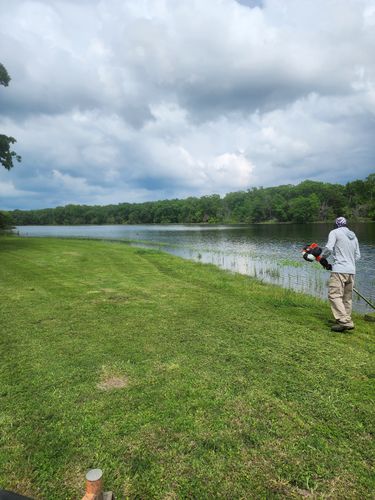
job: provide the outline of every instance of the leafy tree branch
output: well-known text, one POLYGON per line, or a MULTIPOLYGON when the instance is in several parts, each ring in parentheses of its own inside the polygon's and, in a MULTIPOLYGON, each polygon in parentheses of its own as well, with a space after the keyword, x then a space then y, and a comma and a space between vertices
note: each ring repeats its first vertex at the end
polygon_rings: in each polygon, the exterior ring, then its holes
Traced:
MULTIPOLYGON (((16 139, 10 136, 0 134, 0 164, 4 166, 9 171, 14 165, 14 161, 21 162, 21 156, 19 155, 11 149, 11 145, 15 143, 16 139)), ((4 65, 0 63, 0 85, 7 87, 11 79, 4 65)))

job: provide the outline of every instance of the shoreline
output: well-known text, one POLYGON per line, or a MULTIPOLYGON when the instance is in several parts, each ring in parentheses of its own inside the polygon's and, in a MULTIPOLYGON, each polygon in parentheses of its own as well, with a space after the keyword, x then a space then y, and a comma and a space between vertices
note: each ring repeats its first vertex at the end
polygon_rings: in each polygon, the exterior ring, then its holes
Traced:
MULTIPOLYGON (((176 223, 173 222, 169 223, 135 223, 133 224, 129 223, 115 224, 111 223, 93 224, 21 224, 8 229, 11 230, 18 227, 29 227, 27 226, 36 227, 67 227, 71 226, 73 227, 80 226, 84 227, 99 226, 135 226, 133 227, 142 226, 206 226, 210 227, 221 226, 229 227, 234 226, 245 227, 255 225, 295 225, 302 226, 306 225, 306 221, 302 223, 290 221, 283 222, 275 221, 266 221, 262 222, 258 222, 244 223, 238 222, 226 223, 228 222, 212 223, 205 222, 197 223, 182 222, 176 223)), ((360 220, 354 220, 350 222, 353 224, 375 224, 375 220, 370 220, 362 219, 360 220)), ((326 221, 308 221, 308 224, 332 224, 331 220, 326 221)))

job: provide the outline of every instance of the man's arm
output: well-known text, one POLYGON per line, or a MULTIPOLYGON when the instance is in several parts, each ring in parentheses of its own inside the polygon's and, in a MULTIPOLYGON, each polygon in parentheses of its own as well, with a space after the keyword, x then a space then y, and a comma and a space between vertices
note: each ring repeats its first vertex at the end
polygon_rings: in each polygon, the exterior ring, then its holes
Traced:
POLYGON ((326 245, 323 249, 321 256, 326 258, 331 254, 332 254, 336 241, 336 234, 334 230, 329 233, 328 241, 326 245))
POLYGON ((360 254, 359 244, 357 238, 356 239, 355 255, 355 259, 356 261, 359 260, 361 255, 360 254))

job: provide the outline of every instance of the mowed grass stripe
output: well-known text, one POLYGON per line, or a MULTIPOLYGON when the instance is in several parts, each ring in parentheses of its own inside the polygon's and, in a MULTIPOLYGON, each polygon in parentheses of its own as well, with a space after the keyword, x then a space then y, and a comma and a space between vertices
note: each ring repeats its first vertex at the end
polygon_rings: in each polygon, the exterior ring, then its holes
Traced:
POLYGON ((0 238, 2 300, 0 304, 1 323, 0 408, 0 486, 40 499, 81 498, 86 470, 94 466, 103 468, 107 486, 120 498, 225 498, 328 496, 332 498, 371 498, 374 489, 373 470, 373 325, 356 316, 356 330, 350 334, 332 334, 324 322, 331 316, 327 303, 208 266, 186 261, 159 252, 129 247, 123 244, 95 241, 42 239, 0 238))

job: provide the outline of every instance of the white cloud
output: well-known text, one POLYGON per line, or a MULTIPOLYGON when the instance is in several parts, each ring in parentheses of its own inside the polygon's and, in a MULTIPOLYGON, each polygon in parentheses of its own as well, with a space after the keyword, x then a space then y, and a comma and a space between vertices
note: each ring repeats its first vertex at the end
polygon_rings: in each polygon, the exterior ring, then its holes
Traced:
POLYGON ((61 173, 59 170, 54 169, 52 172, 54 180, 58 181, 57 182, 58 188, 62 188, 67 190, 73 194, 78 193, 84 196, 91 192, 92 190, 88 184, 86 179, 79 177, 74 177, 70 175, 61 173))
POLYGON ((224 186, 231 189, 245 189, 250 185, 252 178, 252 172, 254 168, 254 165, 240 153, 226 153, 216 157, 213 162, 212 168, 208 169, 207 175, 211 178, 211 183, 216 184, 217 188, 221 191, 224 186))
POLYGON ((27 191, 20 190, 15 187, 14 182, 12 182, 0 181, 0 195, 1 197, 14 198, 22 196, 27 196, 34 193, 30 193, 27 191))

